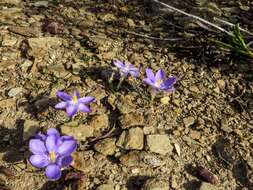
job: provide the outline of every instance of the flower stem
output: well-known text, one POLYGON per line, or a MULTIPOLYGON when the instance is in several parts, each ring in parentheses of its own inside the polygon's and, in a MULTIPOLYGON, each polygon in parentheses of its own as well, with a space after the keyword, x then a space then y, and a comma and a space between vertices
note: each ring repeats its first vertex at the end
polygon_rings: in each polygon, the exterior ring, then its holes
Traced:
POLYGON ((117 85, 116 90, 118 91, 121 85, 125 78, 126 77, 121 77, 119 83, 117 85))

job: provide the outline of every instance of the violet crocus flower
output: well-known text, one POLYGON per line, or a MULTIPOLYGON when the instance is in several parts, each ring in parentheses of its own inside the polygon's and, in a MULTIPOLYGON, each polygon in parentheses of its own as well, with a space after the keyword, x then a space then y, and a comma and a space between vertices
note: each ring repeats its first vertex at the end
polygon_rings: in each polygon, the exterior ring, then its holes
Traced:
POLYGON ((71 118, 76 114, 79 109, 81 112, 90 113, 91 111, 90 107, 87 105, 91 103, 91 102, 95 102, 95 98, 90 96, 85 97, 81 97, 79 92, 75 91, 73 96, 72 97, 66 93, 58 90, 57 95, 62 101, 54 106, 57 109, 66 109, 66 111, 67 115, 71 118))
POLYGON ((156 92, 160 92, 162 91, 171 92, 175 90, 173 85, 176 83, 176 77, 172 77, 166 78, 166 76, 165 72, 161 69, 156 72, 156 74, 154 74, 152 70, 148 68, 146 70, 146 74, 147 78, 144 79, 144 82, 151 86, 155 93, 156 92))
POLYGON ((140 72, 139 73, 139 69, 135 67, 130 63, 129 62, 125 62, 125 64, 122 62, 118 60, 117 60, 113 62, 115 66, 119 69, 120 72, 123 77, 127 77, 129 75, 133 76, 134 78, 138 77, 140 72))
POLYGON ((70 165, 73 160, 71 154, 76 150, 77 144, 73 137, 71 136, 60 136, 59 132, 54 128, 51 128, 47 130, 47 134, 39 133, 35 136, 35 138, 30 140, 29 143, 29 150, 33 153, 30 157, 29 160, 32 165, 37 168, 45 168, 45 174, 48 178, 50 180, 58 180, 61 176, 61 169, 70 165))

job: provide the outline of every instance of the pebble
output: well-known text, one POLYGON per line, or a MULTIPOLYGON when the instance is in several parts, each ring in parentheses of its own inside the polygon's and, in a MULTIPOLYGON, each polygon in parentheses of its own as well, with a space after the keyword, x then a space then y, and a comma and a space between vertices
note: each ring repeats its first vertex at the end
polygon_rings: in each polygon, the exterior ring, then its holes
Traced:
POLYGON ((215 186, 211 184, 204 182, 203 181, 199 189, 200 190, 217 190, 219 189, 215 186))
POLYGON ((104 184, 100 185, 100 186, 95 189, 97 190, 114 190, 114 185, 112 184, 104 184))
POLYGON ((94 135, 94 128, 92 126, 88 126, 84 125, 74 126, 65 125, 61 127, 61 129, 62 133, 68 135, 72 136, 77 140, 85 141, 87 137, 93 137, 94 135))
POLYGON ((163 180, 152 178, 154 179, 148 179, 145 183, 142 188, 142 190, 169 190, 170 188, 168 183, 167 180, 163 180))
POLYGON ((194 124, 195 122, 195 118, 191 116, 183 119, 183 124, 184 122, 185 127, 188 127, 194 124))
POLYGON ((128 128, 135 126, 141 126, 145 125, 145 122, 143 114, 139 112, 133 112, 131 113, 125 114, 122 116, 121 116, 120 120, 121 124, 121 128, 125 129, 128 128))
POLYGON ((116 145, 120 147, 128 150, 132 150, 134 149, 139 150, 143 149, 144 141, 144 135, 142 129, 138 127, 134 128, 131 128, 128 130, 123 131, 120 136, 116 144, 116 145))
POLYGON ((22 94, 23 88, 21 87, 17 87, 15 88, 11 88, 13 89, 9 90, 8 95, 10 97, 14 97, 20 94, 21 92, 22 94))
POLYGON ((147 135, 146 140, 146 149, 150 151, 151 152, 157 153, 162 155, 171 154, 173 150, 173 146, 171 144, 169 137, 166 135, 147 135))
POLYGON ((23 135, 23 141, 25 141, 29 139, 31 137, 35 135, 39 128, 39 122, 34 120, 25 120, 24 124, 23 135))
POLYGON ((115 142, 116 142, 116 138, 109 138, 101 140, 97 143, 96 143, 94 148, 96 148, 94 149, 104 155, 113 155, 115 152, 116 151, 116 147, 115 142))

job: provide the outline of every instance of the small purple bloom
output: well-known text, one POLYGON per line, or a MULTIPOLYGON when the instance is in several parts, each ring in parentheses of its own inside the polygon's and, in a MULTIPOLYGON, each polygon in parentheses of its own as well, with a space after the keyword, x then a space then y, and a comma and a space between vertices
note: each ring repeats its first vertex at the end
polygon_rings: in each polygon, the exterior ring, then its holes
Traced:
POLYGON ((173 86, 176 82, 176 77, 172 77, 166 78, 166 74, 165 73, 162 69, 158 70, 156 74, 154 75, 153 71, 151 69, 147 68, 146 70, 146 74, 147 78, 144 79, 144 82, 151 86, 155 92, 165 91, 167 92, 171 92, 175 90, 173 86))
POLYGON ((67 115, 71 118, 76 114, 79 109, 81 112, 90 113, 91 111, 90 107, 86 105, 89 104, 92 102, 95 102, 95 98, 90 96, 84 97, 81 98, 79 92, 77 92, 75 91, 73 96, 72 97, 66 93, 58 90, 57 95, 62 101, 54 106, 57 109, 66 109, 67 115))
POLYGON ((117 60, 113 62, 115 66, 119 69, 122 76, 127 77, 129 74, 136 78, 137 77, 139 76, 139 69, 133 66, 131 63, 125 62, 125 64, 122 62, 118 60, 117 60))
POLYGON ((54 128, 51 128, 47 130, 47 134, 39 133, 35 137, 35 138, 30 140, 29 143, 29 150, 34 154, 30 156, 29 160, 31 164, 35 167, 40 168, 45 168, 45 175, 51 180, 58 180, 61 176, 61 168, 69 166, 73 160, 71 154, 76 150, 77 144, 73 137, 71 136, 60 136, 59 132, 54 128))

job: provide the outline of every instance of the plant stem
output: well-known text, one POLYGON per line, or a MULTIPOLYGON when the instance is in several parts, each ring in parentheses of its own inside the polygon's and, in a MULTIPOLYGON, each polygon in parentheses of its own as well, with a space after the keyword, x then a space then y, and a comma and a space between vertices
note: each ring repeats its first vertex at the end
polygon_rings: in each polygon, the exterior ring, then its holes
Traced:
POLYGON ((120 79, 119 83, 117 85, 116 90, 118 91, 121 85, 125 78, 125 76, 122 76, 120 79))

